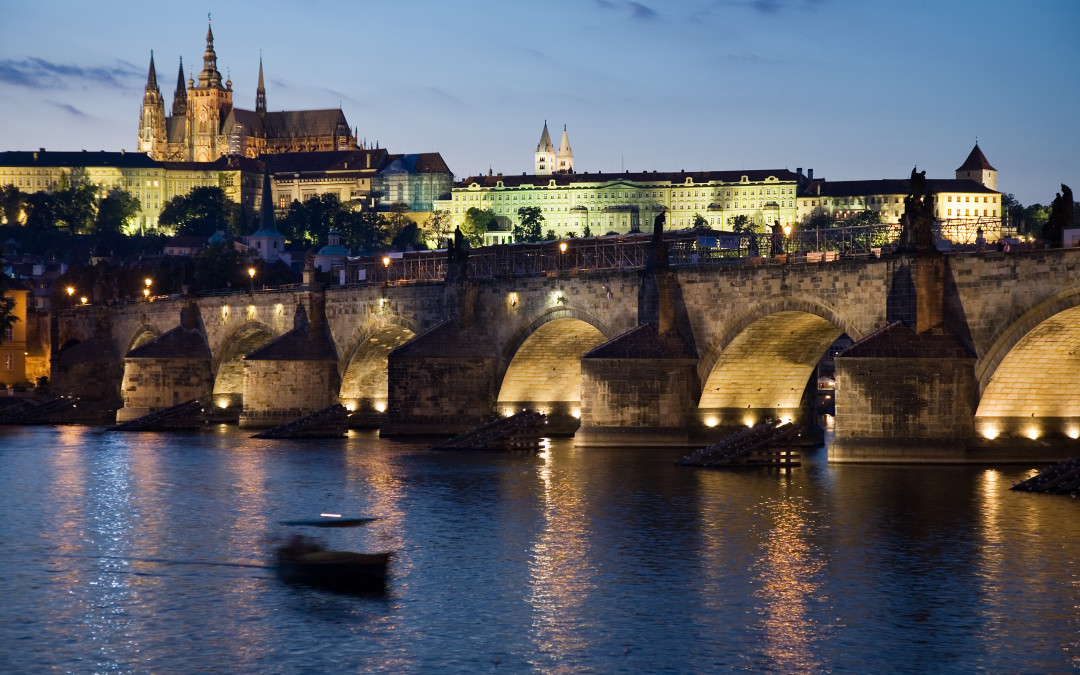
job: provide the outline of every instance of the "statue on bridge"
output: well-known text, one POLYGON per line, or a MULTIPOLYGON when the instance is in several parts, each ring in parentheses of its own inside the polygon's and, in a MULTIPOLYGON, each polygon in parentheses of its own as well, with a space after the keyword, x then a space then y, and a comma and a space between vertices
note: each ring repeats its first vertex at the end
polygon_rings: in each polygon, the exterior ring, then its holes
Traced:
POLYGON ((647 269, 665 269, 669 268, 668 249, 667 243, 663 238, 663 232, 666 220, 666 211, 662 211, 654 218, 653 235, 648 250, 646 265, 647 269))
POLYGON ((447 254, 447 266, 445 280, 449 281, 454 280, 459 280, 468 278, 468 260, 469 254, 467 245, 461 232, 459 227, 455 228, 453 240, 448 247, 447 254))
POLYGON ((933 238, 934 208, 932 199, 927 193, 927 182, 925 176, 925 171, 918 172, 914 167, 911 174, 909 192, 904 201, 905 210, 901 218, 902 227, 899 248, 899 252, 923 252, 936 250, 933 238))
POLYGON ((1071 190, 1066 184, 1061 184, 1062 191, 1056 195, 1051 205, 1051 213, 1047 223, 1042 227, 1041 237, 1046 245, 1054 247, 1059 247, 1063 245, 1063 235, 1065 229, 1071 229, 1073 225, 1074 198, 1071 190))

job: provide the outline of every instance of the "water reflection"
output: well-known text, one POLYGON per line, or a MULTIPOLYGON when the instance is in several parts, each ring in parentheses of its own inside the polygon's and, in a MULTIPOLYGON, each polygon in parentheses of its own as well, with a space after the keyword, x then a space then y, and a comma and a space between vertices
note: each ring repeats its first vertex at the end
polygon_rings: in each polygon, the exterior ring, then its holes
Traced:
MULTIPOLYGON (((533 610, 531 635, 538 654, 532 665, 548 672, 576 672, 572 658, 588 646, 581 625, 588 613, 583 611, 593 589, 592 570, 588 555, 588 520, 581 482, 573 477, 565 464, 566 456, 549 446, 541 455, 542 462, 537 473, 540 487, 542 527, 533 544, 529 564, 529 602, 533 610)), ((568 454, 574 451, 563 446, 559 449, 568 454)))

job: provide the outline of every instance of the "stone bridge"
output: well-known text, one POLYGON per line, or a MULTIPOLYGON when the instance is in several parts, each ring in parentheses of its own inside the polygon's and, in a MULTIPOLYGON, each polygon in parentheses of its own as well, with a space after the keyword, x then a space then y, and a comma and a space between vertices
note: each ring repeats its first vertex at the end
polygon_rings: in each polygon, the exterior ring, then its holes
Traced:
POLYGON ((578 445, 692 445, 770 416, 814 423, 815 367, 831 344, 845 333, 856 343, 836 360, 836 437, 829 450, 833 461, 999 461, 1049 458, 1077 450, 1080 433, 1080 249, 922 256, 910 255, 791 264, 714 264, 654 270, 633 269, 566 271, 546 276, 317 288, 81 307, 58 313, 53 386, 70 394, 117 401, 121 420, 196 397, 240 413, 240 424, 262 426, 340 401, 354 411, 355 421, 381 426, 383 434, 449 433, 496 414, 530 407, 548 413, 553 429, 576 434, 578 445))

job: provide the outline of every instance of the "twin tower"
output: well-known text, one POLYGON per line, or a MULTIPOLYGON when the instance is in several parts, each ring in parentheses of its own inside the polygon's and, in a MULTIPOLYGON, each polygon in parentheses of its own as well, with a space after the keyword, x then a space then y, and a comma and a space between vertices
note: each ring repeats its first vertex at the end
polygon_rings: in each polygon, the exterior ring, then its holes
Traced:
POLYGON ((546 121, 545 121, 542 135, 535 153, 535 175, 547 175, 573 173, 573 154, 570 147, 565 125, 559 149, 556 153, 550 138, 546 121))

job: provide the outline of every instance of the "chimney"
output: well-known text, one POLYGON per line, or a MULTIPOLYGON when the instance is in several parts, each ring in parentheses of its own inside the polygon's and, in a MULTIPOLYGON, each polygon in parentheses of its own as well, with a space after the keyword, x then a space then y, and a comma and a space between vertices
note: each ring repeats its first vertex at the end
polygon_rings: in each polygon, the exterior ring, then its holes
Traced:
POLYGON ((801 177, 802 177, 803 173, 803 169, 800 167, 799 166, 796 170, 797 175, 801 177))
POLYGON ((813 177, 814 171, 812 168, 808 168, 807 171, 807 176, 808 180, 813 181, 813 177))

